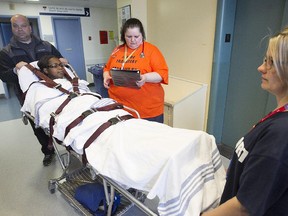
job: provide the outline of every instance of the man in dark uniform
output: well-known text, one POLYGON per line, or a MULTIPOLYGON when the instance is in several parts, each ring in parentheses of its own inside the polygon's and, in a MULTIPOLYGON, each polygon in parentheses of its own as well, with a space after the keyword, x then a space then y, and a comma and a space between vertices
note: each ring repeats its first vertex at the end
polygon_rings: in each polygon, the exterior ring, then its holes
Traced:
MULTIPOLYGON (((62 63, 66 64, 68 63, 66 59, 64 59, 60 53, 53 45, 46 41, 44 41, 32 34, 32 29, 29 22, 28 17, 18 14, 11 17, 11 24, 13 36, 11 39, 9 44, 0 51, 0 79, 4 82, 8 83, 14 86, 15 92, 21 105, 23 104, 23 93, 20 88, 18 81, 17 73, 21 67, 31 62, 38 60, 45 55, 51 54, 59 58, 62 63)), ((44 155, 43 164, 45 166, 49 166, 52 161, 54 153, 54 149, 49 149, 48 146, 49 142, 49 138, 41 128, 35 128, 35 123, 31 120, 29 120, 31 125, 38 140, 42 146, 41 150, 45 156, 44 155)))

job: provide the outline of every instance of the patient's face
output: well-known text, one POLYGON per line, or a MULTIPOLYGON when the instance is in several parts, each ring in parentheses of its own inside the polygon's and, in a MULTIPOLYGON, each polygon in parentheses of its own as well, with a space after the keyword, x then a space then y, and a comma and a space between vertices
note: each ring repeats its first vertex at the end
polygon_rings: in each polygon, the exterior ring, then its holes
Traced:
POLYGON ((62 64, 58 58, 52 58, 49 60, 49 64, 46 70, 45 71, 45 72, 48 76, 49 77, 52 79, 63 78, 64 76, 64 64, 62 64))

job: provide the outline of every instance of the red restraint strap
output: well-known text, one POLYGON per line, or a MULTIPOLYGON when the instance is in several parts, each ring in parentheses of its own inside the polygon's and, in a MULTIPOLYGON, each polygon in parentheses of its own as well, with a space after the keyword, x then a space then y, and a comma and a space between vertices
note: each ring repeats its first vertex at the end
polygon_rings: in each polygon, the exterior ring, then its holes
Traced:
POLYGON ((78 96, 89 95, 90 95, 100 98, 98 99, 102 99, 97 96, 97 95, 90 93, 86 93, 80 94, 72 92, 70 92, 70 94, 68 96, 57 109, 56 111, 51 113, 50 115, 51 115, 49 122, 50 140, 49 145, 48 143, 48 148, 51 149, 53 148, 52 141, 53 140, 52 137, 54 131, 53 127, 55 123, 55 119, 56 115, 60 114, 66 105, 74 98, 78 96))
POLYGON ((73 91, 75 92, 79 92, 79 85, 78 81, 79 79, 75 77, 76 78, 73 78, 71 82, 73 87, 73 91))
POLYGON ((85 149, 89 147, 98 137, 102 132, 111 126, 117 124, 119 122, 131 119, 131 118, 135 118, 133 116, 128 114, 128 115, 121 116, 117 116, 110 119, 108 121, 104 123, 99 127, 97 129, 88 139, 85 143, 84 145, 83 152, 82 161, 85 165, 88 162, 86 156, 85 149))
POLYGON ((74 98, 78 96, 78 94, 73 92, 71 92, 68 96, 57 109, 56 111, 51 113, 50 115, 51 115, 49 122, 49 126, 50 138, 48 146, 48 149, 52 149, 53 147, 52 141, 53 142, 52 136, 54 131, 53 127, 55 123, 55 119, 56 115, 57 115, 62 112, 62 111, 67 104, 74 98))
MULTIPOLYGON (((71 93, 67 90, 61 87, 61 84, 59 84, 53 81, 53 80, 43 73, 38 69, 34 67, 30 64, 26 64, 28 65, 25 65, 28 69, 32 71, 38 78, 45 81, 46 82, 40 82, 50 88, 55 88, 66 94, 67 94, 71 93)), ((73 91, 75 92, 79 92, 78 85, 78 78, 74 78, 72 79, 69 75, 65 69, 64 70, 64 74, 65 78, 71 82, 73 87, 73 91)))
MULTIPOLYGON (((52 138, 53 132, 54 132, 53 127, 55 123, 55 116, 62 112, 62 111, 67 104, 74 98, 80 95, 81 94, 79 94, 79 78, 77 77, 71 78, 68 73, 64 67, 64 76, 67 80, 71 82, 73 89, 74 92, 70 92, 62 87, 61 84, 59 84, 53 81, 53 80, 43 73, 38 69, 34 67, 30 64, 27 64, 26 67, 32 72, 40 79, 46 81, 44 82, 40 82, 50 88, 54 88, 66 94, 68 94, 68 96, 65 100, 57 109, 54 113, 51 113, 50 121, 49 122, 50 138, 48 146, 49 150, 53 148, 52 142, 52 138)), ((82 95, 89 95, 98 96, 91 93, 83 93, 82 95)))
POLYGON ((122 104, 118 103, 114 103, 109 105, 97 108, 92 108, 83 112, 83 113, 74 120, 66 127, 65 132, 64 139, 70 131, 70 130, 76 126, 88 116, 93 113, 99 111, 108 111, 118 109, 122 109, 124 108, 122 104))

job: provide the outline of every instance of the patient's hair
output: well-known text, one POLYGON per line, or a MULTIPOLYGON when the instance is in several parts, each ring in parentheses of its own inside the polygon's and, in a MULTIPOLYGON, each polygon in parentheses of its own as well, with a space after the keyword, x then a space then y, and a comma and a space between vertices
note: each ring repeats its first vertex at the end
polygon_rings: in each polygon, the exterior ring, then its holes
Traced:
POLYGON ((40 59, 37 64, 40 70, 40 71, 44 73, 44 68, 48 68, 49 64, 49 60, 52 58, 57 58, 56 56, 52 55, 46 55, 41 58, 40 59))
POLYGON ((135 18, 131 18, 127 20, 123 25, 121 29, 120 36, 121 34, 121 38, 120 38, 123 43, 126 44, 125 37, 125 32, 126 32, 128 28, 133 28, 138 27, 140 31, 140 32, 142 35, 144 41, 146 38, 144 29, 142 24, 140 20, 135 18))
POLYGON ((48 68, 49 64, 49 60, 52 58, 57 58, 56 56, 52 55, 46 55, 41 58, 40 59, 37 64, 41 72, 44 73, 44 68, 48 68))

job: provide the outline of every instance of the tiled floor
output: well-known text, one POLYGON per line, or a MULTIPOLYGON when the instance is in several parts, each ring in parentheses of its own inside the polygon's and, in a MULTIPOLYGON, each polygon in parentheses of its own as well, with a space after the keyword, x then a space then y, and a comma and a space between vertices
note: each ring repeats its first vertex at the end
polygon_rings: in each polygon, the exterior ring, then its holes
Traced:
POLYGON ((59 177, 63 173, 59 164, 55 159, 50 167, 43 167, 42 163, 43 155, 40 149, 40 145, 33 134, 33 131, 30 125, 24 125, 21 119, 20 105, 12 90, 9 100, 4 97, 0 97, 0 131, 1 135, 0 156, 0 168, 1 172, 0 179, 0 216, 54 216, 58 215, 65 216, 76 216, 80 214, 69 205, 60 193, 51 194, 48 189, 48 179, 59 177))
POLYGON ((63 198, 59 191, 51 195, 48 189, 48 180, 51 178, 55 178, 60 176, 62 169, 55 159, 51 166, 47 167, 43 167, 42 162, 43 156, 40 150, 40 146, 33 135, 31 126, 27 125, 25 126, 20 119, 5 121, 0 123, 1 138, 0 153, 0 168, 1 172, 0 179, 0 216, 54 216, 58 215, 65 216, 79 215, 63 198))

